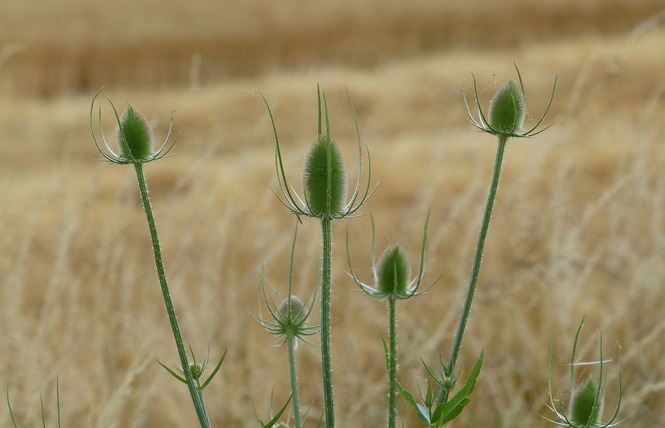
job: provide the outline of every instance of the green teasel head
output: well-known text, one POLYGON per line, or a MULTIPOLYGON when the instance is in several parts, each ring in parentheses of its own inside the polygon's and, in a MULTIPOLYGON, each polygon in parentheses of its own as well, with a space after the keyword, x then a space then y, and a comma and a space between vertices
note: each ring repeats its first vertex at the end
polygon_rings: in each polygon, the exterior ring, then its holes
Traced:
POLYGON ((318 333, 318 326, 308 326, 308 320, 314 308, 319 285, 317 276, 313 294, 304 301, 292 293, 293 285, 293 270, 298 228, 298 222, 296 222, 289 263, 288 276, 288 295, 278 304, 266 290, 265 284, 266 280, 262 272, 260 279, 260 291, 270 317, 263 317, 260 306, 258 316, 250 314, 254 320, 268 332, 281 340, 280 345, 285 343, 290 339, 300 339, 308 343, 307 337, 318 333))
POLYGON ((303 216, 329 220, 340 219, 353 215, 371 196, 376 188, 371 186, 371 162, 367 146, 362 143, 356 113, 350 96, 347 91, 357 137, 358 158, 357 178, 347 199, 347 177, 340 150, 331 133, 328 107, 325 94, 317 85, 318 107, 318 124, 316 137, 307 153, 302 180, 303 194, 298 194, 287 179, 278 135, 273 115, 267 100, 263 98, 269 114, 275 141, 275 164, 279 186, 279 192, 275 192, 281 203, 299 218, 303 216), (363 151, 367 157, 367 166, 366 183, 363 185, 363 151))
POLYGON ((478 92, 476 79, 472 72, 474 91, 474 102, 477 114, 473 115, 465 94, 464 99, 467 115, 467 120, 475 127, 481 131, 497 136, 504 142, 509 138, 526 138, 534 136, 548 129, 551 125, 538 129, 548 113, 554 99, 558 77, 554 79, 551 95, 545 111, 533 127, 525 131, 521 130, 524 124, 527 113, 526 92, 520 71, 515 64, 515 69, 518 77, 519 85, 512 79, 495 93, 489 104, 489 109, 486 114, 482 108, 478 92))
POLYGON ((513 80, 509 80, 509 82, 498 90, 490 101, 488 115, 489 125, 493 128, 501 133, 510 134, 517 132, 522 128, 526 115, 526 103, 523 95, 521 91, 513 80))
POLYGON ((576 353, 581 330, 584 323, 584 317, 578 326, 573 345, 570 360, 570 397, 566 410, 564 404, 564 399, 560 396, 555 400, 552 391, 552 346, 550 350, 550 361, 548 377, 548 390, 549 402, 547 406, 553 413, 556 419, 543 418, 557 425, 578 428, 613 428, 622 424, 624 420, 617 420, 622 401, 622 362, 621 349, 619 345, 617 399, 614 412, 608 422, 601 421, 605 407, 606 393, 607 388, 604 382, 606 378, 605 365, 613 360, 603 358, 603 335, 599 332, 599 360, 587 362, 578 361, 576 353), (589 376, 585 382, 576 383, 576 369, 589 366, 598 366, 598 374, 594 378, 589 376))
POLYGON ((424 290, 419 289, 426 272, 427 246, 427 229, 429 221, 429 212, 424 227, 418 274, 411 278, 412 272, 405 253, 399 245, 389 245, 383 252, 377 262, 376 258, 375 235, 375 224, 372 216, 372 248, 371 253, 374 282, 370 285, 364 282, 354 273, 349 248, 349 235, 348 230, 346 239, 347 259, 349 270, 349 275, 360 289, 368 295, 381 300, 389 299, 396 300, 405 300, 426 292, 435 284, 436 280, 424 290))
POLYGON ((334 217, 344 211, 346 195, 346 175, 340 149, 329 135, 322 135, 315 140, 308 152, 303 175, 303 185, 307 204, 313 217, 334 217))
POLYGON ((569 405, 569 417, 572 422, 581 426, 587 426, 591 427, 598 426, 601 420, 604 407, 604 393, 598 384, 597 385, 591 377, 587 381, 581 384, 573 391, 569 405))
POLYGON ((139 161, 148 159, 153 153, 153 133, 151 128, 144 116, 130 104, 128 102, 128 106, 120 118, 116 136, 120 151, 125 158, 139 161))
POLYGON ((377 289, 386 296, 390 296, 405 295, 410 281, 411 269, 404 252, 398 245, 390 245, 384 251, 379 259, 376 268, 377 280, 377 289))
POLYGON ((153 143, 153 132, 145 117, 131 104, 127 102, 127 108, 121 116, 112 101, 108 100, 114 115, 117 126, 116 137, 119 150, 116 152, 107 141, 102 125, 102 107, 98 104, 97 118, 95 118, 95 103, 101 92, 101 88, 93 98, 90 109, 90 128, 94 144, 100 153, 107 161, 117 164, 142 164, 161 159, 173 148, 177 138, 171 139, 174 112, 171 113, 167 134, 161 146, 155 150, 153 143))

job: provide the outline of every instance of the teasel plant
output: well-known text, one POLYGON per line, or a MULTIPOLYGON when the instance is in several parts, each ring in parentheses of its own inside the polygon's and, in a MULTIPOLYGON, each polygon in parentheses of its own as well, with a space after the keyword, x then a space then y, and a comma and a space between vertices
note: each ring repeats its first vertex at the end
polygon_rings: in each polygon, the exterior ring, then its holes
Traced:
POLYGON ((266 280, 262 272, 260 278, 260 290, 263 301, 268 311, 269 318, 262 315, 260 303, 258 316, 251 315, 253 319, 269 333, 277 337, 279 341, 278 345, 286 344, 288 353, 290 381, 291 385, 291 401, 293 409, 295 428, 301 428, 303 424, 302 420, 305 415, 301 414, 299 390, 298 385, 296 352, 299 340, 312 345, 307 338, 319 332, 319 325, 309 325, 308 321, 314 307, 319 287, 318 275, 315 285, 313 295, 304 302, 293 293, 293 274, 294 258, 297 238, 298 222, 296 223, 289 262, 288 275, 288 286, 287 297, 283 299, 278 306, 274 299, 267 294, 265 284, 266 280))
POLYGON ((550 346, 550 358, 548 378, 548 392, 549 402, 547 406, 554 414, 557 419, 543 418, 558 426, 565 426, 575 428, 611 428, 619 426, 625 420, 617 420, 621 405, 622 397, 622 360, 621 349, 619 345, 618 376, 618 396, 616 405, 613 415, 608 422, 601 422, 605 405, 606 388, 603 383, 606 376, 604 372, 605 364, 612 361, 603 358, 603 344, 602 331, 599 335, 599 357, 598 361, 586 362, 577 361, 577 348, 580 334, 584 323, 584 318, 578 327, 573 344, 570 361, 570 387, 571 395, 568 401, 568 411, 565 410, 565 401, 560 394, 555 401, 552 392, 552 346, 550 346), (598 377, 596 381, 591 375, 584 381, 576 382, 576 369, 581 367, 598 365, 598 377))
POLYGON ((371 220, 372 226, 372 275, 374 279, 374 284, 368 284, 362 281, 355 273, 352 266, 349 248, 349 236, 348 231, 346 239, 347 260, 349 269, 349 275, 360 289, 369 296, 388 303, 388 344, 383 340, 384 350, 389 381, 388 396, 388 428, 397 428, 397 405, 398 383, 397 377, 398 367, 397 344, 397 301, 406 300, 427 292, 433 284, 421 291, 420 287, 425 275, 427 262, 427 229, 429 221, 428 213, 424 228, 420 258, 419 273, 411 279, 411 269, 404 251, 399 245, 389 245, 383 252, 377 262, 376 257, 375 234, 375 225, 373 216, 371 220))
POLYGON ((481 353, 464 385, 451 396, 458 383, 458 375, 456 367, 480 272, 481 264, 494 204, 496 198, 504 155, 508 140, 512 138, 529 138, 540 134, 552 125, 539 129, 548 113, 553 102, 558 78, 555 78, 550 98, 544 112, 534 126, 525 131, 522 130, 527 113, 526 93, 519 68, 515 65, 520 87, 512 79, 496 91, 489 104, 489 110, 485 114, 478 93, 476 77, 473 73, 474 101, 477 112, 475 117, 464 94, 464 100, 469 122, 480 131, 496 136, 498 141, 497 149, 492 176, 477 243, 467 292, 448 360, 439 359, 440 368, 436 371, 424 365, 428 378, 425 388, 420 390, 420 403, 412 393, 400 386, 399 390, 403 397, 415 410, 420 421, 429 427, 439 427, 449 422, 458 416, 469 402, 471 393, 474 389, 482 366, 484 354, 481 353))
POLYGON ((107 162, 120 165, 131 164, 134 168, 151 238, 156 268, 163 298, 180 361, 180 376, 162 364, 176 379, 186 382, 201 428, 210 428, 210 422, 202 392, 220 368, 226 353, 220 359, 212 373, 204 383, 199 382, 209 359, 206 359, 202 365, 196 361, 192 350, 193 363, 189 361, 169 288, 161 252, 161 248, 143 167, 146 164, 162 159, 169 154, 177 139, 172 137, 172 129, 174 112, 171 113, 168 130, 165 138, 159 148, 155 149, 152 129, 145 118, 130 102, 121 116, 112 101, 107 98, 114 115, 117 126, 116 137, 118 148, 114 150, 107 140, 102 128, 102 107, 98 105, 97 113, 98 131, 95 130, 95 107, 97 99, 101 93, 101 88, 92 99, 90 110, 90 127, 93 141, 98 151, 107 162))
POLYGON ((275 194, 282 204, 299 218, 308 217, 317 219, 321 222, 322 240, 321 290, 321 320, 320 324, 322 375, 325 422, 327 428, 335 427, 334 397, 332 376, 331 331, 332 257, 332 221, 353 216, 367 201, 375 190, 371 183, 371 160, 367 146, 364 147, 367 157, 367 181, 363 183, 363 149, 357 117, 351 98, 347 90, 347 95, 354 121, 358 144, 358 172, 356 184, 351 195, 347 198, 347 177, 340 150, 331 133, 328 108, 325 92, 317 85, 318 105, 318 120, 317 135, 310 148, 306 158, 303 176, 303 194, 299 195, 287 179, 278 134, 273 115, 267 100, 263 98, 269 114, 275 139, 275 165, 279 189, 275 194))
MULTIPOLYGON (((511 79, 502 87, 498 89, 490 101, 487 115, 483 110, 478 93, 476 77, 472 72, 474 91, 474 100, 478 115, 473 116, 465 95, 464 100, 468 116, 467 120, 476 128, 481 131, 497 137, 498 143, 492 176, 479 234, 466 297, 462 310, 449 358, 446 364, 442 364, 442 374, 441 379, 449 379, 445 383, 449 385, 455 385, 455 371, 479 276, 484 248, 489 229, 490 221, 498 189, 504 155, 508 140, 512 138, 520 139, 533 137, 548 129, 552 125, 539 129, 550 109, 554 99, 558 77, 554 81, 549 101, 543 113, 534 126, 525 131, 522 130, 527 113, 526 93, 519 68, 515 65, 519 86, 511 79)), ((438 399, 440 403, 446 402, 451 391, 449 388, 443 388, 438 399)))

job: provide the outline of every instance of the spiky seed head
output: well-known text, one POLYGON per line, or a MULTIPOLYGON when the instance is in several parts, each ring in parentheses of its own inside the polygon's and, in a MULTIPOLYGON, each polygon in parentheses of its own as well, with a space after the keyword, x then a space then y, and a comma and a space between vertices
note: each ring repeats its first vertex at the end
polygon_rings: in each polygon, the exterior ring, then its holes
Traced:
POLYGON ((590 378, 584 383, 579 385, 572 394, 570 402, 570 420, 581 426, 595 426, 600 423, 604 405, 604 393, 602 390, 598 395, 598 390, 599 386, 590 378))
POLYGON ((302 313, 304 306, 301 300, 296 296, 292 295, 281 302, 278 309, 280 315, 286 319, 289 315, 289 310, 292 318, 296 318, 300 314, 302 313))
POLYGON ((333 140, 323 135, 317 138, 312 145, 306 159, 303 180, 303 185, 308 206, 313 216, 318 217, 332 217, 343 211, 346 194, 346 176, 340 150, 333 140))
POLYGON ((489 124, 492 128, 500 133, 510 134, 520 130, 524 122, 526 115, 526 103, 522 92, 512 79, 506 85, 497 90, 490 102, 488 114, 488 118, 489 124))
POLYGON ((153 152, 153 135, 152 130, 144 116, 129 103, 127 108, 120 118, 117 134, 117 140, 122 154, 126 159, 136 161, 143 161, 149 159, 153 152))
POLYGON ((380 292, 386 296, 397 296, 406 293, 409 280, 411 274, 409 265, 404 251, 398 245, 392 245, 384 250, 377 264, 377 287, 380 292))

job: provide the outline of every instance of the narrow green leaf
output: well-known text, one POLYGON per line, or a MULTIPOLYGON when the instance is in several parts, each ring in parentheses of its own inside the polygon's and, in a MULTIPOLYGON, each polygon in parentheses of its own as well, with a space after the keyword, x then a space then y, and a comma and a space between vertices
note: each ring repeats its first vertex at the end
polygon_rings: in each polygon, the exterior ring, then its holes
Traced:
POLYGON ((417 410, 419 419, 424 423, 428 424, 432 424, 431 423, 430 413, 431 413, 429 408, 422 404, 417 404, 417 410))
POLYGON ((435 374, 433 372, 427 365, 423 360, 422 362, 424 367, 428 375, 431 379, 435 381, 440 388, 444 388, 444 384, 442 379, 441 379, 435 374))
POLYGON ((171 369, 162 363, 158 360, 157 360, 160 365, 166 370, 174 377, 181 382, 187 384, 187 380, 180 376, 171 369))
POLYGON ((275 416, 275 417, 268 422, 268 423, 264 425, 264 428, 272 428, 279 420, 287 408, 292 398, 292 394, 285 404, 275 416))
POLYGON ((227 353, 227 349, 222 356, 220 360, 213 371, 204 383, 200 388, 200 390, 203 390, 211 381, 217 373, 219 369, 220 369, 225 358, 227 353))
POLYGON ((424 414, 421 413, 421 405, 417 403, 415 398, 412 393, 407 390, 398 382, 397 387, 400 393, 407 403, 415 410, 420 421, 424 424, 429 424, 429 410, 424 414))
POLYGON ((389 357, 390 359, 389 350, 387 344, 383 336, 381 334, 381 338, 383 345, 385 358, 386 366, 387 370, 389 370, 390 364, 389 357))

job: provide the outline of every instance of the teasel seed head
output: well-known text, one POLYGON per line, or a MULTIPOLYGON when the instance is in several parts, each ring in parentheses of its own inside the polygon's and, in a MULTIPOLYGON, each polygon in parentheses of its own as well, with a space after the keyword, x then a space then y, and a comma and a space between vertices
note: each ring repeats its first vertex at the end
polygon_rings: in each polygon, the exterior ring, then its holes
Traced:
POLYGON ((125 158, 137 161, 142 161, 150 159, 153 154, 153 135, 152 130, 144 116, 129 103, 127 108, 120 118, 119 125, 117 132, 117 141, 122 154, 125 158))
POLYGON ((340 150, 334 141, 329 136, 321 135, 314 142, 311 147, 306 159, 303 177, 303 185, 305 192, 305 198, 313 216, 318 217, 332 217, 342 212, 345 208, 346 188, 346 175, 340 150))
POLYGON ((570 404, 570 408, 569 412, 571 421, 582 426, 586 426, 593 427, 599 424, 602 416, 604 405, 604 395, 603 391, 598 391, 599 386, 590 377, 588 380, 577 387, 572 394, 570 404))
POLYGON ((489 123, 491 127, 501 133, 511 134, 519 131, 523 125, 526 115, 526 104, 522 92, 513 80, 509 80, 509 82, 498 90, 490 101, 488 116, 489 123))
POLYGON ((385 249, 378 261, 376 269, 377 277, 377 289, 386 296, 396 296, 405 294, 410 280, 411 270, 404 251, 398 245, 391 245, 385 249))

